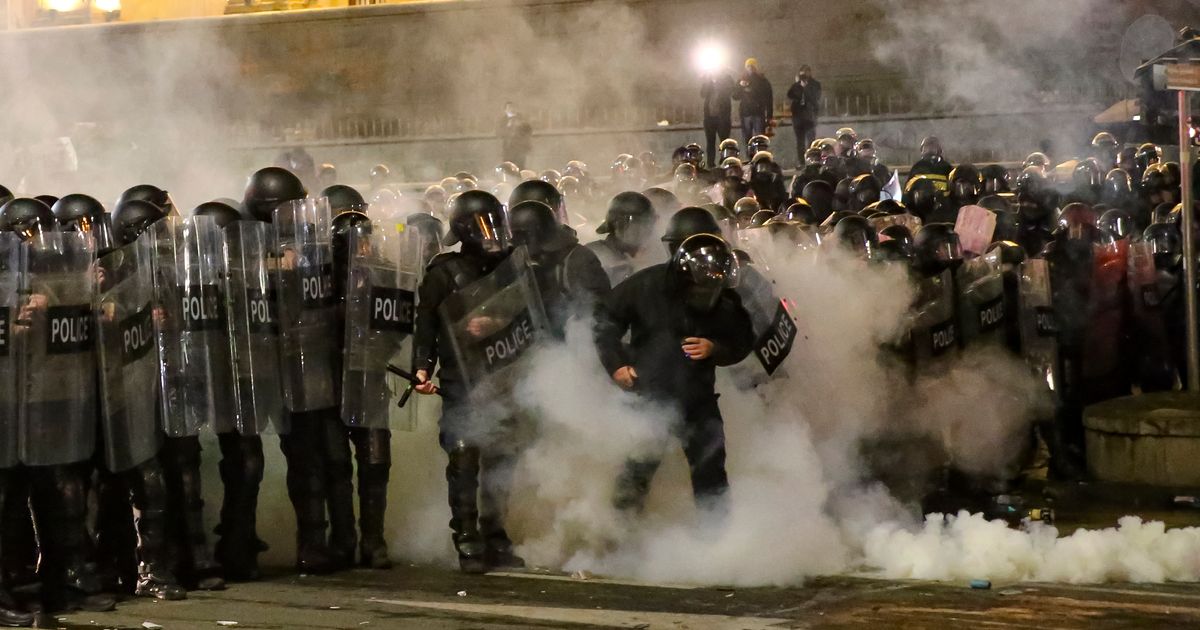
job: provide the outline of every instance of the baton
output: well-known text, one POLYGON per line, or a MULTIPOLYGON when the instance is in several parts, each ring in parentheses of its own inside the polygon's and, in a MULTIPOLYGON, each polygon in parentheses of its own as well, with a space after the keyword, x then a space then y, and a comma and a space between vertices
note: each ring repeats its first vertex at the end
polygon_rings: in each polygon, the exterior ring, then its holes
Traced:
MULTIPOLYGON (((392 373, 407 381, 408 385, 398 402, 398 407, 403 408, 411 396, 414 390, 414 386, 420 384, 420 381, 412 374, 392 364, 388 364, 387 369, 392 373)), ((441 395, 440 388, 435 387, 434 392, 435 395, 441 395)))

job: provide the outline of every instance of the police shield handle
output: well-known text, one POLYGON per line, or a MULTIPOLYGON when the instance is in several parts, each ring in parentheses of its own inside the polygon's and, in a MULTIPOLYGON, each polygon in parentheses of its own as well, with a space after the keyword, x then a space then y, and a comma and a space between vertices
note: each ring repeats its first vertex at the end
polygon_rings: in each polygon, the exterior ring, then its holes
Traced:
POLYGON ((615 371, 612 375, 613 380, 624 389, 631 390, 635 386, 638 376, 636 370, 631 366, 624 366, 615 371))
POLYGON ((423 395, 433 395, 438 393, 438 389, 436 385, 429 380, 429 376, 427 370, 421 369, 414 374, 416 382, 413 387, 416 392, 423 395))
POLYGON ((695 361, 705 360, 710 357, 713 349, 713 342, 705 338, 689 337, 683 340, 682 348, 685 354, 691 359, 695 361))
POLYGON ((33 316, 37 312, 44 311, 48 305, 48 300, 47 296, 40 294, 34 294, 28 297, 28 301, 23 304, 14 323, 19 326, 27 327, 31 325, 33 316))
POLYGON ((962 250, 978 256, 984 254, 992 241, 997 220, 995 213, 985 208, 975 205, 966 205, 960 209, 955 226, 955 231, 959 236, 962 250))

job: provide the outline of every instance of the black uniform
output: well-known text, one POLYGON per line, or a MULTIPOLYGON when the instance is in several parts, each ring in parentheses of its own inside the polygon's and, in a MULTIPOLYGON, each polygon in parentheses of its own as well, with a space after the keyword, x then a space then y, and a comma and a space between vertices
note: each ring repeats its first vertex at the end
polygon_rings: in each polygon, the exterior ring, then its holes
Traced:
POLYGON ((533 259, 536 280, 553 330, 558 337, 564 336, 566 323, 573 313, 585 314, 607 295, 611 288, 610 281, 599 259, 591 249, 581 245, 571 236, 571 242, 557 249, 544 251, 533 259))
POLYGON ((725 139, 731 137, 732 98, 735 84, 727 74, 722 75, 706 79, 702 84, 700 95, 704 102, 704 127, 706 142, 706 151, 707 165, 712 169, 716 164, 716 150, 718 143, 725 139))
POLYGON ((511 553, 511 542, 503 526, 503 516, 511 484, 515 455, 503 421, 483 435, 473 426, 467 388, 462 371, 452 353, 441 352, 440 339, 443 326, 438 309, 449 296, 492 272, 505 257, 452 252, 440 254, 431 261, 420 285, 414 335, 414 372, 425 369, 431 376, 440 359, 439 386, 442 398, 442 414, 439 424, 439 443, 450 459, 446 469, 453 538, 464 570, 479 571, 489 565, 517 564, 511 553))
MULTIPOLYGON (((691 472, 694 495, 702 507, 719 508, 728 486, 725 464, 725 450, 723 422, 715 393, 715 367, 737 364, 750 353, 754 342, 750 318, 736 292, 724 289, 714 309, 707 313, 693 313, 682 302, 669 279, 668 265, 659 264, 638 272, 616 287, 605 301, 598 316, 597 335, 601 361, 610 375, 623 366, 632 366, 638 374, 635 390, 647 397, 669 401, 676 405, 683 421, 671 429, 682 442, 691 472), (714 345, 711 357, 701 361, 690 360, 681 349, 682 340, 688 337, 708 338, 714 345), (627 330, 631 333, 631 344, 627 347, 620 342, 627 330)), ((617 506, 624 509, 641 507, 653 476, 661 461, 657 458, 629 462, 620 482, 617 506)))

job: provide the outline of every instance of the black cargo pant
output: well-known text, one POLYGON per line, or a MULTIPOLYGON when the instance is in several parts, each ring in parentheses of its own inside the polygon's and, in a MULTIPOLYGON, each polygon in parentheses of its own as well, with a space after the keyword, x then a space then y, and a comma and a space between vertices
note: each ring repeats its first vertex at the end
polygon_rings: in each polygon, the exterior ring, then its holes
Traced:
MULTIPOLYGON (((689 467, 693 493, 699 509, 716 512, 725 512, 729 484, 725 466, 726 452, 723 420, 715 394, 683 403, 683 420, 671 431, 681 442, 689 467)), ((662 461, 662 455, 628 461, 618 483, 615 504, 618 509, 641 511, 652 480, 662 461)))
POLYGON ((719 117, 706 116, 704 119, 704 128, 706 143, 706 155, 708 168, 712 169, 718 165, 716 161, 717 155, 717 150, 720 142, 731 137, 731 122, 729 116, 723 118, 719 117))

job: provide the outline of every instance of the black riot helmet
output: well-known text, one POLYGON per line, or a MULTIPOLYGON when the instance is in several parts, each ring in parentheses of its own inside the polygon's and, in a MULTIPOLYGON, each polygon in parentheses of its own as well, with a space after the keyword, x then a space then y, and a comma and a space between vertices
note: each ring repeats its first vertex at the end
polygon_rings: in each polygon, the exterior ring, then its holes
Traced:
POLYGON ((837 222, 833 230, 834 241, 856 256, 865 260, 871 260, 877 255, 878 234, 869 220, 860 216, 849 216, 837 222))
POLYGON ((834 191, 831 185, 827 182, 823 180, 815 180, 805 185, 802 191, 802 196, 809 204, 812 208, 817 221, 822 222, 833 212, 834 200, 834 191))
POLYGON ((507 214, 502 204, 492 195, 484 191, 472 190, 457 195, 452 203, 449 232, 443 240, 443 245, 450 246, 460 242, 464 252, 494 256, 507 254, 511 247, 511 236, 507 214))
POLYGON ((1022 165, 1022 171, 1031 167, 1035 167, 1042 171, 1044 175, 1052 166, 1049 159, 1044 153, 1038 152, 1033 152, 1027 156, 1022 165))
POLYGON ((982 183, 981 195, 989 195, 1010 192, 1011 188, 1009 182, 1009 174, 1007 169, 1001 165, 991 164, 983 167, 980 171, 980 175, 982 183))
POLYGON ((17 233, 24 241, 33 240, 45 232, 51 232, 55 230, 56 224, 54 216, 49 206, 37 199, 26 197, 10 199, 0 207, 0 231, 17 233))
POLYGON ((668 216, 680 209, 682 205, 677 196, 669 190, 657 187, 653 187, 645 190, 641 193, 650 201, 655 212, 659 216, 668 216))
POLYGON ((502 182, 515 182, 521 180, 520 168, 514 163, 510 161, 505 161, 495 167, 494 171, 497 181, 502 182))
POLYGON ((770 140, 767 136, 759 134, 750 138, 747 144, 747 154, 752 157, 761 151, 769 151, 770 147, 770 140))
POLYGON ((49 207, 53 208, 54 204, 58 202, 59 198, 53 195, 42 194, 44 195, 36 195, 34 198, 41 201, 49 207))
POLYGON ((1179 229, 1175 225, 1164 223, 1157 223, 1147 227, 1143 233, 1143 240, 1149 243, 1153 255, 1156 268, 1161 271, 1175 271, 1179 269, 1183 258, 1182 239, 1179 229))
POLYGON ((716 217, 708 210, 698 207, 685 207, 673 214, 670 218, 665 232, 661 240, 665 243, 669 254, 673 254, 684 240, 696 234, 709 234, 718 236, 722 235, 722 229, 716 217))
POLYGON ((377 188, 388 183, 391 176, 391 170, 386 164, 377 164, 370 169, 369 176, 370 184, 372 188, 377 188))
POLYGON ((63 197, 54 204, 51 209, 61 230, 66 231, 76 230, 91 233, 95 241, 97 252, 104 254, 113 249, 115 245, 111 228, 111 219, 100 202, 94 198, 84 194, 74 193, 63 197))
POLYGON ((849 205, 851 210, 857 212, 879 201, 882 189, 882 185, 874 175, 869 173, 857 176, 851 182, 849 188, 849 205))
POLYGON ((1161 148, 1151 143, 1144 143, 1137 148, 1134 160, 1137 173, 1143 173, 1149 167, 1154 164, 1159 163, 1162 159, 1162 152, 1161 148))
POLYGON ((927 136, 922 141, 920 145, 920 151, 923 158, 941 157, 943 153, 942 145, 939 138, 935 136, 927 136))
POLYGON ((913 235, 909 228, 903 225, 897 224, 891 224, 878 231, 879 237, 886 237, 886 240, 894 240, 902 243, 911 250, 914 239, 913 235))
POLYGON ((426 212, 416 212, 406 217, 405 221, 406 229, 416 230, 421 244, 422 264, 427 265, 429 261, 441 251, 441 243, 445 235, 445 226, 440 219, 426 212))
POLYGON ((1086 200, 1094 202, 1098 196, 1102 186, 1104 177, 1096 163, 1090 160, 1080 160, 1072 171, 1073 195, 1084 197, 1086 200))
POLYGON ((908 214, 907 209, 901 202, 894 199, 883 199, 867 206, 864 210, 870 212, 870 214, 879 213, 887 215, 895 215, 908 214))
POLYGON ((835 211, 847 211, 850 207, 850 185, 852 180, 848 177, 840 179, 834 189, 834 207, 835 211))
POLYGON ((683 147, 683 162, 691 164, 697 168, 699 168, 703 159, 703 149, 696 143, 689 143, 683 147))
POLYGON ((677 166, 673 173, 674 180, 677 185, 689 185, 695 183, 698 176, 696 167, 688 161, 677 166))
POLYGON ((111 219, 114 237, 118 246, 123 246, 133 242, 147 229, 156 222, 167 216, 163 210, 154 204, 143 200, 133 199, 119 204, 114 208, 111 219))
POLYGON ((627 191, 615 195, 609 205, 605 220, 596 230, 599 234, 609 234, 619 247, 632 254, 637 252, 651 236, 657 219, 653 205, 647 197, 637 192, 627 191))
POLYGON ((749 228, 756 228, 763 227, 766 223, 768 221, 776 216, 775 212, 768 210, 761 210, 752 216, 749 226, 749 228))
POLYGON ((525 245, 532 257, 537 257, 545 251, 558 249, 563 234, 553 210, 546 204, 539 201, 527 200, 512 206, 509 211, 509 218, 514 246, 525 245))
POLYGON ((743 197, 735 202, 732 210, 737 218, 739 227, 745 227, 749 226, 751 220, 756 213, 763 209, 757 200, 751 197, 743 197))
POLYGON ((914 264, 917 271, 927 276, 937 275, 944 271, 957 269, 964 260, 958 235, 954 231, 953 223, 930 223, 919 230, 914 239, 914 264))
POLYGON ((210 201, 198 205, 193 211, 193 216, 209 216, 213 217, 216 224, 223 228, 232 223, 242 219, 240 213, 232 206, 220 201, 210 201))
POLYGON ((334 270, 333 276, 334 294, 339 300, 344 300, 346 295, 346 281, 354 236, 364 236, 370 234, 372 230, 372 222, 365 213, 357 210, 345 209, 334 216, 331 222, 331 251, 334 270))
POLYGON ((673 286, 681 293, 685 304, 689 310, 703 313, 710 311, 715 307, 723 291, 738 287, 740 273, 738 261, 733 249, 725 240, 713 234, 701 233, 686 238, 673 253, 669 266, 673 286))
POLYGON ((1027 259, 1027 254, 1022 246, 1010 240, 999 240, 992 243, 988 246, 987 253, 998 252, 998 256, 1001 264, 1014 266, 1022 263, 1027 259))
POLYGON ((1091 157, 1095 158, 1099 161, 1102 168, 1109 169, 1113 168, 1117 162, 1117 157, 1120 147, 1119 143, 1111 133, 1103 131, 1096 134, 1091 141, 1091 157))
POLYGON ((1099 241, 1100 230, 1097 226, 1099 217, 1093 208, 1086 204, 1075 202, 1067 205, 1060 212, 1054 234, 1058 240, 1089 246, 1099 241))
POLYGON ((553 186, 557 186, 563 175, 558 171, 553 169, 547 169, 538 174, 538 180, 549 184, 553 186))
POLYGON ((1127 210, 1116 208, 1106 210, 1102 213, 1097 221, 1097 227, 1103 232, 1109 234, 1118 239, 1123 239, 1134 235, 1136 229, 1133 218, 1127 210))
POLYGON ((336 184, 321 191, 320 196, 327 198, 331 212, 335 216, 343 212, 352 211, 366 213, 368 205, 360 193, 355 189, 346 185, 336 184))
POLYGON ((1049 184, 1046 176, 1042 170, 1034 165, 1024 169, 1021 174, 1017 177, 1015 190, 1018 209, 1024 218, 1036 221, 1047 217, 1053 209, 1047 198, 1050 196, 1049 184))
POLYGON ((266 167, 255 172, 250 178, 244 193, 243 210, 253 219, 265 222, 273 222, 273 214, 276 207, 285 202, 294 200, 303 199, 307 196, 307 191, 299 178, 288 170, 277 167, 266 167))
POLYGON ((6 187, 0 184, 0 205, 6 203, 10 200, 14 198, 13 193, 6 187))
POLYGON ((957 166, 949 174, 949 193, 951 201, 958 207, 975 204, 983 188, 983 181, 981 173, 973 164, 965 163, 957 166))
POLYGON ((942 196, 933 180, 923 176, 916 176, 907 182, 903 196, 903 203, 913 214, 924 221, 928 221, 940 208, 942 196))
POLYGON ((723 161, 731 157, 736 158, 740 156, 740 151, 738 143, 735 139, 729 138, 721 141, 718 147, 719 158, 723 161))
POLYGON ((572 160, 567 162, 562 172, 564 176, 572 176, 582 180, 587 178, 587 165, 581 161, 577 160, 572 160))
POLYGON ((1123 170, 1114 168, 1106 174, 1101 191, 1101 200, 1108 205, 1115 207, 1123 207, 1129 204, 1133 196, 1132 182, 1129 173, 1123 170))
POLYGON ((783 219, 787 221, 804 225, 816 225, 818 222, 814 211, 810 204, 803 198, 797 198, 782 214, 783 219))
POLYGON ((117 205, 125 201, 134 200, 140 200, 149 202, 159 207, 163 211, 166 216, 177 214, 176 209, 168 192, 151 184, 138 184, 124 191, 120 196, 117 202, 117 205))
POLYGON ((1169 202, 1164 202, 1156 205, 1151 212, 1151 224, 1164 223, 1171 224, 1180 227, 1182 220, 1182 204, 1173 204, 1169 202))
POLYGON ((541 179, 524 181, 514 188, 508 198, 508 206, 510 210, 525 201, 535 201, 540 202, 551 208, 557 221, 561 223, 565 222, 565 210, 562 193, 552 184, 541 179))

